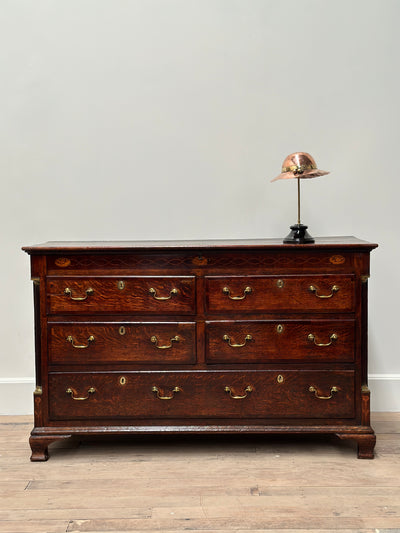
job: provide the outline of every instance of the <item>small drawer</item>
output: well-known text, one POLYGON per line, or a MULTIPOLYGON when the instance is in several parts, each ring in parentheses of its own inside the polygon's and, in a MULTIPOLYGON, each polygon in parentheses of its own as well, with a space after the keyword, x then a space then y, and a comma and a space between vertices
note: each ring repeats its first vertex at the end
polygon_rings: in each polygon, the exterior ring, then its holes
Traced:
POLYGON ((78 364, 117 363, 124 362, 154 364, 194 364, 196 360, 196 342, 195 323, 169 322, 156 323, 148 322, 141 323, 127 322, 70 322, 66 323, 48 323, 48 340, 49 360, 50 364, 78 364))
POLYGON ((318 320, 304 321, 224 321, 206 323, 206 359, 208 363, 243 363, 296 362, 354 362, 355 354, 355 320, 318 320))
POLYGON ((248 419, 294 419, 351 418, 355 416, 354 393, 354 371, 328 371, 269 370, 253 372, 219 371, 169 372, 83 373, 49 373, 50 420, 81 420, 134 418, 171 419, 179 418, 192 419, 241 419, 243 424, 248 423, 248 419))
POLYGON ((47 282, 47 308, 49 314, 77 313, 82 314, 113 313, 162 314, 195 314, 195 277, 187 277, 90 277, 86 278, 66 277, 48 277, 47 282))
POLYGON ((303 276, 264 276, 206 277, 207 311, 211 313, 216 312, 264 312, 287 311, 300 311, 305 313, 338 311, 347 312, 355 311, 355 300, 354 275, 305 275, 303 276))

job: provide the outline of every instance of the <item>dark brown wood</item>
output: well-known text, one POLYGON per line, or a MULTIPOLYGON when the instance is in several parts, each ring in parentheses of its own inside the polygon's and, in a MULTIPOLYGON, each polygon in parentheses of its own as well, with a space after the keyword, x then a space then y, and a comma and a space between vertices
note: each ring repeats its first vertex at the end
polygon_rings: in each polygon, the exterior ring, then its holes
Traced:
POLYGON ((353 276, 335 275, 322 276, 320 275, 282 276, 257 276, 217 277, 206 278, 207 288, 207 308, 210 313, 221 312, 235 313, 259 311, 276 311, 280 313, 284 311, 326 312, 339 311, 348 312, 354 310, 354 286, 355 280, 353 276), (310 287, 314 288, 315 292, 310 291, 310 287), (231 298, 244 298, 239 300, 235 300, 231 298))
POLYGON ((278 419, 295 418, 354 418, 354 371, 313 370, 257 371, 210 371, 169 372, 164 371, 112 373, 51 373, 49 377, 49 392, 52 400, 50 407, 50 420, 58 420, 112 419, 127 418, 215 418, 278 419), (332 393, 332 387, 336 387, 338 392, 332 393), (332 396, 330 400, 321 399, 316 396, 324 398, 332 396), (316 392, 308 390, 315 386, 316 392), (153 387, 158 388, 159 396, 153 387), (282 381, 277 376, 282 376, 282 381))
POLYGON ((36 358, 35 362, 36 382, 40 384, 42 380, 41 379, 41 319, 39 310, 40 308, 40 283, 39 279, 35 279, 33 283, 33 291, 34 307, 38 312, 35 313, 34 322, 35 346, 35 350, 36 358))
POLYGON ((361 375, 362 383, 366 385, 368 382, 368 277, 366 276, 362 277, 361 289, 361 317, 360 321, 361 335, 361 365, 362 371, 361 375))
POLYGON ((354 362, 355 354, 355 320, 315 320, 291 321, 284 320, 276 321, 224 321, 208 322, 206 328, 207 342, 206 355, 208 363, 237 363, 300 362, 314 362, 318 363, 335 362, 354 362), (309 339, 310 334, 314 336, 313 340, 309 339), (247 340, 250 335, 251 339, 247 340))
POLYGON ((195 277, 184 278, 156 277, 121 277, 105 277, 99 278, 89 277, 81 279, 67 278, 47 278, 48 310, 49 314, 75 313, 79 314, 102 313, 117 313, 176 314, 195 314, 195 277))
POLYGON ((49 459, 48 447, 50 444, 58 440, 65 439, 71 437, 71 434, 55 435, 35 435, 32 431, 29 441, 32 453, 31 457, 31 461, 45 461, 49 459))
POLYGON ((368 434, 354 434, 348 433, 344 434, 339 432, 338 436, 342 439, 349 439, 356 440, 358 447, 358 458, 363 459, 374 459, 374 449, 376 442, 376 437, 374 433, 368 434))
POLYGON ((146 322, 142 323, 126 322, 93 322, 86 322, 48 323, 48 334, 49 361, 50 365, 61 364, 75 364, 84 365, 100 363, 138 363, 153 364, 157 363, 166 364, 192 364, 196 363, 195 331, 196 323, 170 322, 146 322))
MULTIPOLYGON (((58 253, 63 251, 65 256, 70 252, 86 253, 110 251, 119 253, 127 251, 140 250, 199 250, 200 254, 204 250, 223 249, 240 249, 244 251, 258 249, 263 250, 267 248, 275 250, 288 249, 282 243, 282 239, 272 238, 268 239, 237 239, 183 240, 117 241, 51 241, 41 244, 21 248, 29 254, 58 253)), ((295 249, 307 252, 316 249, 329 249, 370 251, 379 245, 365 241, 352 236, 341 237, 329 236, 327 237, 315 237, 315 244, 296 245, 295 249)))
POLYGON ((341 438, 351 438, 358 442, 360 458, 373 458, 374 434, 369 422, 369 392, 367 386, 367 283, 370 251, 377 246, 351 237, 317 239, 313 245, 285 246, 278 240, 52 243, 23 248, 31 255, 31 269, 35 282, 36 361, 35 424, 31 437, 32 461, 47 460, 50 442, 73 435, 95 434, 212 432, 231 433, 335 433, 341 438))
POLYGON ((362 401, 361 410, 362 415, 361 420, 361 424, 367 427, 370 426, 370 392, 369 388, 365 385, 363 385, 361 391, 362 396, 361 401, 362 401))

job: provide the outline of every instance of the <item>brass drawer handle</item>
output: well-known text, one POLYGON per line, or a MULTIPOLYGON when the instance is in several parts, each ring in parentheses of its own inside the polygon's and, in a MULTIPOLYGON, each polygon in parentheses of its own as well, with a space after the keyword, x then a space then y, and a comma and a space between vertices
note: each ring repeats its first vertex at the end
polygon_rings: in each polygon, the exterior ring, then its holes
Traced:
POLYGON ((310 392, 314 392, 315 393, 315 397, 321 400, 328 400, 332 398, 334 393, 338 392, 340 390, 339 388, 335 386, 331 387, 330 392, 331 394, 328 396, 320 396, 316 387, 312 386, 310 386, 309 389, 310 392))
POLYGON ((152 391, 153 393, 154 391, 157 395, 157 398, 161 400, 170 400, 174 398, 174 394, 179 392, 183 390, 180 387, 176 386, 172 391, 172 395, 168 396, 163 396, 161 391, 155 386, 153 386, 152 391))
POLYGON ((165 297, 157 296, 157 292, 156 289, 150 287, 149 292, 153 297, 155 300, 162 301, 168 300, 172 298, 172 296, 178 294, 178 289, 174 288, 171 290, 169 296, 165 297))
POLYGON ((246 393, 243 395, 235 395, 232 390, 229 386, 227 386, 224 388, 225 392, 229 393, 230 397, 234 399, 243 399, 247 397, 249 395, 247 394, 253 391, 252 385, 251 387, 250 385, 246 387, 244 391, 246 393))
POLYGON ((252 335, 248 334, 245 337, 245 342, 241 344, 232 344, 231 342, 231 338, 226 334, 224 335, 223 336, 223 340, 226 341, 227 341, 228 345, 234 348, 244 347, 246 344, 246 342, 252 340, 252 335))
POLYGON ((89 347, 90 343, 94 341, 95 339, 96 338, 92 335, 89 336, 87 340, 88 342, 88 344, 84 344, 80 345, 75 343, 75 341, 73 337, 69 335, 66 339, 67 341, 71 343, 74 348, 80 349, 84 349, 89 347))
POLYGON ((89 295, 91 295, 94 293, 94 289, 89 287, 85 292, 86 292, 86 296, 82 297, 73 297, 72 294, 72 290, 68 287, 67 286, 64 290, 64 294, 70 297, 71 300, 76 301, 83 301, 87 299, 89 295))
POLYGON ((97 390, 93 387, 92 387, 88 389, 88 396, 84 397, 80 397, 74 396, 78 393, 72 388, 67 388, 66 391, 67 394, 70 394, 73 400, 82 401, 87 400, 90 396, 90 395, 95 393, 96 391, 97 390))
POLYGON ((224 287, 222 290, 223 293, 227 295, 229 299, 234 300, 244 300, 246 297, 248 293, 249 295, 252 291, 252 289, 250 286, 246 286, 243 292, 243 296, 231 296, 229 287, 224 287))
POLYGON ((156 336, 152 336, 150 339, 151 342, 154 343, 156 348, 161 349, 167 349, 172 348, 173 344, 171 343, 175 342, 179 342, 180 341, 180 337, 178 335, 174 337, 173 336, 170 340, 170 344, 169 345, 165 345, 159 346, 158 343, 159 342, 157 337, 156 336))
POLYGON ((333 285, 331 289, 331 293, 327 295, 319 295, 317 291, 319 289, 314 286, 312 284, 309 288, 309 291, 315 294, 315 296, 319 298, 324 299, 332 298, 333 294, 339 291, 339 286, 335 285, 333 285))
POLYGON ((318 343, 316 342, 316 338, 314 334, 310 333, 307 338, 308 338, 309 341, 314 342, 315 345, 319 347, 327 347, 331 345, 332 345, 332 343, 338 339, 338 335, 335 333, 332 334, 329 338, 330 338, 330 342, 328 343, 318 343))

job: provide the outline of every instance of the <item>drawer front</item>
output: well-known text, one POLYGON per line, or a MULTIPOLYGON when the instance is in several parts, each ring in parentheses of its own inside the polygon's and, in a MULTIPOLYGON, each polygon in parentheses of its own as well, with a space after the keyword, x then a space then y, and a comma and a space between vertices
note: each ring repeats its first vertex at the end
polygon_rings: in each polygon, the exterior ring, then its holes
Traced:
POLYGON ((79 364, 127 362, 152 364, 172 364, 176 363, 191 364, 196 363, 196 327, 194 322, 185 323, 173 322, 154 323, 110 322, 99 323, 80 322, 48 323, 48 348, 50 364, 79 364))
POLYGON ((233 371, 161 372, 93 373, 51 373, 49 377, 50 419, 55 420, 67 420, 135 418, 169 419, 184 418, 188 419, 205 418, 243 419, 244 424, 248 419, 321 418, 353 418, 355 413, 354 398, 354 371, 275 371, 239 372, 233 371))
POLYGON ((272 311, 330 312, 335 311, 349 312, 354 311, 355 303, 354 275, 306 275, 302 276, 266 276, 210 277, 206 278, 207 291, 207 312, 265 312, 272 311))
POLYGON ((122 277, 54 278, 49 277, 47 281, 47 298, 48 310, 49 314, 76 313, 82 314, 130 312, 148 314, 195 314, 195 277, 122 277))
POLYGON ((320 362, 354 362, 355 354, 355 322, 351 320, 315 320, 311 321, 240 321, 206 322, 206 359, 208 363, 265 363, 277 361, 320 362))

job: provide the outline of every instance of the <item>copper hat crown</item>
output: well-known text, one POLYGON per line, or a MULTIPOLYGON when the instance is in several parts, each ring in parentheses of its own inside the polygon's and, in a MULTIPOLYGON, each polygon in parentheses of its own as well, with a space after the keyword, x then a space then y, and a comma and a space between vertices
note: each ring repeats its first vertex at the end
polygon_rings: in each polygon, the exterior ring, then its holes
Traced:
POLYGON ((311 178, 325 175, 330 173, 327 171, 319 170, 313 157, 309 154, 305 152, 299 152, 288 155, 285 159, 282 166, 282 173, 270 181, 275 181, 280 179, 301 178, 311 178))

